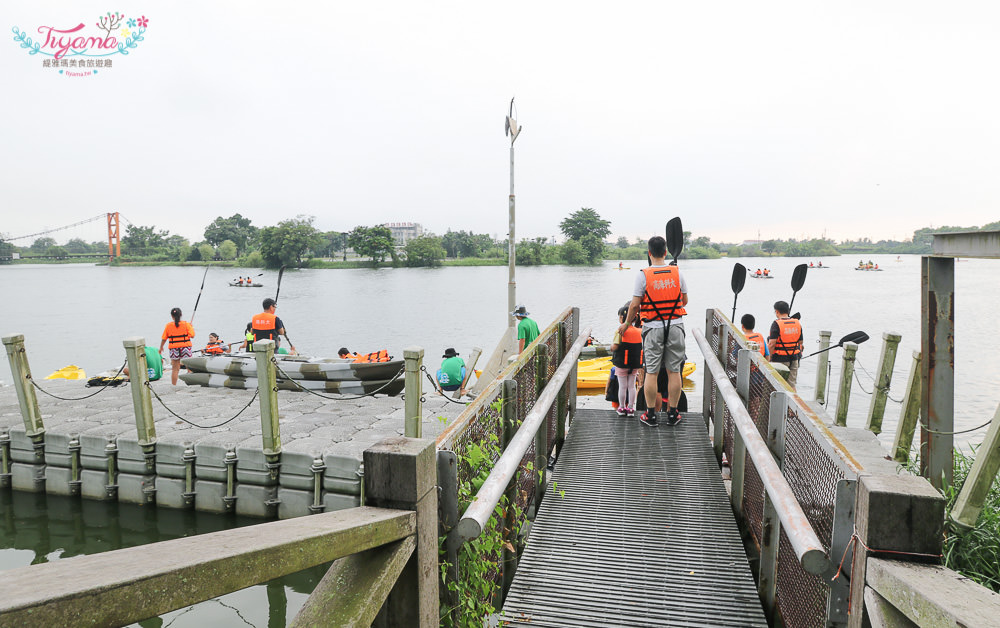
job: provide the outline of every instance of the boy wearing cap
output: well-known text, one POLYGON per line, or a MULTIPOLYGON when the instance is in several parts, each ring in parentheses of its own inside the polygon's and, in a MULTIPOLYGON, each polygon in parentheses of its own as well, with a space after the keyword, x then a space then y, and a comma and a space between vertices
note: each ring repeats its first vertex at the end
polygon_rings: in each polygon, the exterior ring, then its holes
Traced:
MULTIPOLYGON (((436 375, 438 382, 443 390, 448 391, 459 390, 465 379, 466 371, 466 367, 464 361, 460 358, 454 348, 447 348, 442 357, 444 360, 436 375)), ((463 388, 459 393, 462 395, 466 394, 463 388)))
POLYGON ((519 354, 523 352, 524 347, 530 345, 539 335, 539 329, 537 323, 528 317, 528 313, 524 305, 518 305, 512 313, 513 316, 519 320, 517 327, 519 347, 519 354))

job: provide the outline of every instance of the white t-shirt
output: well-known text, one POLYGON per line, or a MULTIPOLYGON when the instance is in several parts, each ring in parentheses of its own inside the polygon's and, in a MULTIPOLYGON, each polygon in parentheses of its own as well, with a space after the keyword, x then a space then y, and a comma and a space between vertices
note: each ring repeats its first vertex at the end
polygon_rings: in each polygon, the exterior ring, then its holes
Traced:
MULTIPOLYGON (((642 299, 645 294, 646 288, 646 276, 644 272, 640 270, 634 283, 633 296, 642 299)), ((665 326, 665 321, 661 320, 645 321, 643 325, 653 328, 665 326)), ((687 288, 684 276, 678 272, 680 280, 680 292, 687 295, 687 288)), ((680 317, 673 320, 672 324, 682 324, 684 317, 680 317)), ((660 264, 653 263, 652 267, 664 267, 669 265, 665 262, 660 264)))

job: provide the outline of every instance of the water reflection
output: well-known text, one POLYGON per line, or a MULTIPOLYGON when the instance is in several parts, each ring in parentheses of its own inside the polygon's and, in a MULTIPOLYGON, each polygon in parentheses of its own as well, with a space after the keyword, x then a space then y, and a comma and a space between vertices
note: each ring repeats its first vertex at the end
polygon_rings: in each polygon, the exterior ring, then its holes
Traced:
MULTIPOLYGON (((193 511, 148 508, 130 504, 100 502, 59 496, 12 491, 0 493, 0 571, 82 555, 86 555, 260 523, 258 519, 193 511)), ((198 626, 249 626, 280 628, 296 613, 329 567, 325 565, 303 571, 138 623, 143 628, 198 626)))

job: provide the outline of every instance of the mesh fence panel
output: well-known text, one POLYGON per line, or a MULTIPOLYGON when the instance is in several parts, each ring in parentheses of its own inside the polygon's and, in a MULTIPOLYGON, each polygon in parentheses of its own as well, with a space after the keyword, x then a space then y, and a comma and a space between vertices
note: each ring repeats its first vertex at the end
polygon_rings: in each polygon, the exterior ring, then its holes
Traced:
POLYGON ((826 625, 827 603, 829 589, 820 577, 808 573, 799 564, 793 548, 784 530, 780 532, 776 584, 776 604, 785 626, 797 628, 822 628, 826 625))

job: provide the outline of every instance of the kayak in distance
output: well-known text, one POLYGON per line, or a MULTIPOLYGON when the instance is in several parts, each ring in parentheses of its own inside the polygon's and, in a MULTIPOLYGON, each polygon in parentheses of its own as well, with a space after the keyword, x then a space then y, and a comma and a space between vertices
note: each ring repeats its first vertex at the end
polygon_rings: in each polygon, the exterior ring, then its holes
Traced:
POLYGON ((249 283, 229 282, 229 286, 234 287, 263 287, 263 284, 259 283, 249 283))
POLYGON ((751 274, 750 277, 756 279, 773 279, 775 275, 761 275, 751 274))
MULTIPOLYGON (((355 380, 343 381, 284 379, 276 379, 276 385, 279 390, 299 391, 308 390, 322 392, 357 395, 378 393, 393 396, 403 391, 405 384, 405 379, 401 377, 393 381, 392 379, 359 381, 355 380)), ((180 379, 190 386, 253 390, 258 387, 258 379, 254 377, 243 377, 212 373, 189 373, 180 374, 180 379)))
MULTIPOLYGON (((279 378, 286 374, 289 379, 324 381, 363 381, 392 379, 404 366, 404 361, 358 363, 337 358, 312 358, 301 356, 276 356, 279 378)), ((218 374, 244 378, 257 376, 256 358, 248 354, 183 358, 181 362, 192 373, 218 374)))

